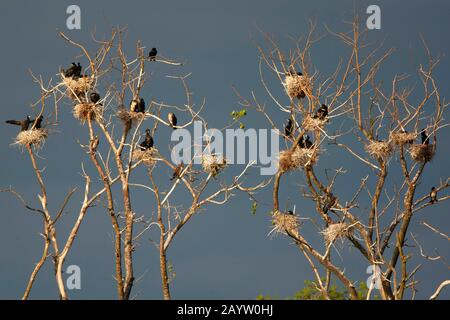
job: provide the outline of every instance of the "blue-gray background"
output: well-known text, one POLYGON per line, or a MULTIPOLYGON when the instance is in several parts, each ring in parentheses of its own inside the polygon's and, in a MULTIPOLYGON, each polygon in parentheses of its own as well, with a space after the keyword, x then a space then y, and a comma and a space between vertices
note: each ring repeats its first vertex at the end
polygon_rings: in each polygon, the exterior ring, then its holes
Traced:
MULTIPOLYGON (((388 86, 393 73, 416 74, 418 62, 425 62, 419 34, 423 34, 433 52, 443 57, 436 76, 443 95, 448 96, 450 61, 445 55, 449 52, 450 4, 446 1, 204 1, 76 1, 82 11, 82 31, 68 31, 65 26, 67 6, 75 3, 67 1, 2 1, 0 5, 1 65, 1 119, 18 117, 33 112, 28 106, 37 99, 39 91, 28 73, 29 68, 46 79, 54 78, 58 68, 75 60, 80 51, 69 46, 56 35, 59 30, 80 41, 90 43, 90 33, 95 29, 100 38, 106 35, 111 26, 126 26, 128 30, 127 42, 131 50, 138 38, 149 48, 155 45, 164 56, 176 58, 187 62, 182 70, 158 66, 154 67, 154 79, 148 83, 143 95, 149 100, 153 97, 168 103, 180 103, 183 97, 180 84, 164 78, 164 74, 193 73, 189 80, 196 102, 200 103, 203 96, 207 98, 206 117, 211 127, 223 127, 232 109, 238 108, 237 99, 232 90, 234 84, 245 97, 254 89, 260 100, 272 105, 259 83, 257 51, 253 41, 262 42, 257 26, 275 36, 284 50, 293 44, 289 36, 297 37, 307 31, 308 19, 317 18, 319 29, 323 31, 323 23, 337 30, 346 30, 347 26, 342 22, 350 20, 355 9, 363 11, 370 4, 380 4, 382 12, 382 30, 369 32, 371 42, 385 39, 387 48, 393 46, 398 49, 379 76, 388 86)), ((303 280, 313 278, 310 268, 298 250, 283 237, 268 238, 270 201, 270 189, 257 195, 262 202, 256 215, 251 215, 248 196, 236 196, 229 204, 219 207, 211 207, 193 218, 178 235, 169 252, 169 259, 177 274, 171 288, 173 297, 191 299, 254 298, 261 293, 281 298, 291 295, 303 286, 303 280)), ((0 299, 20 299, 34 264, 40 257, 42 244, 40 217, 29 213, 9 194, 1 193, 0 198, 0 299)), ((74 299, 115 298, 113 259, 110 221, 105 209, 100 206, 89 211, 66 263, 80 265, 82 272, 82 289, 68 292, 74 299)), ((78 141, 86 141, 85 129, 73 119, 67 106, 62 105, 59 125, 40 153, 39 165, 46 168, 44 176, 48 186, 50 208, 55 211, 71 186, 82 186, 81 161, 93 172, 86 155, 79 148, 78 141)), ((10 145, 16 128, 0 125, 0 187, 14 186, 32 205, 38 206, 37 195, 39 191, 27 154, 10 145)), ((139 298, 161 299, 157 251, 149 241, 150 235, 142 238, 136 252, 135 274, 139 278, 133 292, 139 298)), ((414 219, 411 230, 430 255, 440 254, 448 258, 448 242, 417 223, 424 219, 447 233, 450 219, 446 204, 438 204, 414 219)), ((339 179, 336 194, 348 200, 361 177, 372 172, 348 156, 334 157, 332 146, 322 158, 318 172, 323 176, 323 168, 344 166, 349 170, 348 177, 339 179)), ((441 261, 429 262, 420 257, 417 248, 410 248, 413 255, 409 269, 422 262, 423 266, 418 273, 418 297, 427 298, 440 282, 448 277, 448 269, 441 261)), ((421 196, 428 191, 430 186, 449 176, 448 131, 443 130, 438 153, 423 177, 418 192, 421 196)), ((355 281, 365 281, 367 264, 345 244, 339 248, 341 257, 333 250, 334 258, 355 281)), ((314 53, 314 63, 325 73, 332 72, 340 52, 335 41, 328 36, 314 53)), ((50 260, 38 277, 30 298, 58 298, 50 260)), ((290 176, 283 200, 296 205, 297 210, 306 216, 314 208, 305 200, 298 200, 299 187, 303 182, 299 174, 290 176)), ((57 227, 60 241, 64 239, 76 216, 80 190, 57 227)), ((147 205, 153 200, 147 191, 133 190, 134 209, 139 215, 149 216, 147 205)), ((259 115, 251 112, 245 121, 248 127, 268 127, 259 115)), ((164 128, 156 140, 162 150, 168 144, 169 130, 164 128)), ((316 244, 320 244, 312 225, 308 224, 304 234, 316 244)), ((281 127, 285 116, 278 113, 275 118, 281 127)), ((161 179, 167 179, 168 171, 160 171, 161 179)), ((450 298, 448 289, 441 297, 450 298)), ((387 185, 393 189, 395 181, 387 185)), ((250 181, 257 181, 255 174, 250 181)))

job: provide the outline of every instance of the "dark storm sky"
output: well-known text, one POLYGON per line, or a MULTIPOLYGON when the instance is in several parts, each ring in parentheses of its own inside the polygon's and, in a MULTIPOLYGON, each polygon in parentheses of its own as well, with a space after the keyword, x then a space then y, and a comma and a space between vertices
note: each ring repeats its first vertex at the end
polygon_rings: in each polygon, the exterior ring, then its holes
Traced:
MULTIPOLYGON (((347 30, 343 21, 350 20, 355 8, 364 13, 368 4, 379 4, 382 11, 382 29, 369 32, 369 40, 375 43, 385 39, 385 47, 396 47, 397 51, 380 75, 387 84, 395 73, 408 73, 415 76, 418 63, 425 62, 419 34, 423 34, 433 53, 443 56, 435 76, 444 96, 448 96, 450 63, 446 54, 450 52, 448 33, 450 29, 450 3, 446 1, 139 1, 21 1, 0 2, 0 28, 2 72, 0 79, 1 100, 0 119, 19 117, 33 112, 28 106, 38 98, 39 91, 28 73, 28 69, 48 80, 56 75, 58 68, 75 60, 79 52, 56 35, 60 30, 79 41, 90 44, 90 34, 94 29, 100 37, 107 35, 112 26, 126 26, 128 30, 127 44, 132 49, 137 38, 148 48, 156 46, 162 55, 187 62, 181 70, 155 65, 151 81, 143 94, 149 100, 153 97, 168 103, 182 103, 183 95, 180 84, 166 78, 165 74, 193 73, 189 80, 196 104, 206 97, 207 107, 204 115, 211 127, 221 128, 228 122, 230 112, 239 107, 232 86, 248 97, 253 89, 262 102, 272 103, 261 86, 258 75, 258 55, 254 42, 263 43, 257 27, 275 36, 283 48, 290 48, 292 36, 296 37, 307 32, 309 18, 317 19, 319 31, 326 24, 336 30, 347 30), (79 4, 82 12, 82 29, 77 31, 66 30, 66 7, 71 4, 79 4)), ((291 295, 303 286, 304 280, 313 278, 310 268, 299 251, 284 237, 268 238, 270 202, 270 189, 257 195, 263 201, 255 217, 250 214, 250 203, 247 196, 237 195, 227 206, 211 207, 194 217, 177 236, 169 252, 169 259, 176 273, 172 288, 173 298, 219 299, 224 298, 253 299, 260 293, 282 298, 291 295)), ((42 225, 39 217, 29 213, 10 194, 0 193, 0 299, 15 299, 21 297, 31 270, 41 254, 42 239, 39 235, 42 225)), ((115 292, 110 220, 102 206, 89 211, 66 263, 80 265, 82 273, 82 290, 69 291, 69 297, 77 299, 116 298, 115 292)), ((86 155, 79 148, 78 141, 86 141, 86 130, 74 120, 66 103, 60 106, 60 122, 40 153, 39 165, 45 168, 44 176, 47 183, 51 210, 56 210, 71 186, 82 186, 81 161, 90 169, 86 155)), ((12 186, 32 204, 38 207, 38 188, 27 154, 10 145, 16 129, 3 124, 0 128, 0 188, 12 186)), ((140 299, 161 299, 157 252, 149 241, 150 235, 141 239, 135 255, 137 282, 133 292, 140 299)), ((450 220, 447 204, 439 204, 413 219, 411 230, 430 255, 440 254, 449 259, 448 243, 419 224, 423 219, 447 233, 450 220)), ((450 275, 443 262, 428 262, 420 256, 416 248, 410 248, 414 256, 409 267, 422 263, 423 267, 418 273, 418 298, 428 297, 440 282, 450 275)), ((449 148, 448 130, 443 130, 437 155, 424 174, 418 189, 419 196, 429 191, 430 186, 449 176, 449 148)), ((345 244, 339 247, 340 255, 332 251, 337 264, 346 266, 346 271, 354 281, 366 281, 366 263, 345 244)), ((350 157, 333 157, 333 148, 329 146, 327 154, 321 160, 318 171, 322 174, 325 167, 347 167, 350 176, 363 177, 371 171, 350 157)), ((30 297, 35 299, 58 298, 51 265, 48 260, 46 266, 41 272, 30 297)), ((321 71, 333 72, 339 50, 332 47, 336 42, 328 37, 323 40, 323 49, 314 51, 314 61, 321 71)), ((287 188, 292 189, 283 198, 303 212, 314 208, 304 200, 297 200, 299 187, 303 183, 298 174, 290 176, 287 188)), ((58 226, 59 238, 64 239, 77 214, 77 204, 81 196, 79 191, 58 226)), ((132 190, 137 214, 149 215, 145 209, 152 196, 141 190, 132 190)), ((359 183, 358 179, 341 178, 337 194, 348 199, 359 183)), ((252 112, 246 121, 248 127, 267 128, 264 118, 252 112)), ((163 147, 168 145, 169 131, 164 128, 157 142, 163 147)), ((278 125, 283 123, 284 115, 274 113, 278 125)), ((306 237, 314 238, 315 230, 305 230, 306 237)), ((450 290, 446 290, 441 297, 450 298, 450 290)), ((163 169, 160 176, 165 178, 169 174, 163 169)), ((260 178, 253 175, 250 180, 255 182, 260 178)))

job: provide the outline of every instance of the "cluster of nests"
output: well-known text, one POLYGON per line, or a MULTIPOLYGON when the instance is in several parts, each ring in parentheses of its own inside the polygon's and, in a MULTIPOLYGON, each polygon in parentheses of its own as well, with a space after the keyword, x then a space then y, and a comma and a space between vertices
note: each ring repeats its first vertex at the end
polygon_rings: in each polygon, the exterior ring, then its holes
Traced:
POLYGON ((80 63, 76 64, 73 62, 71 67, 66 70, 62 70, 61 76, 62 78, 62 83, 66 88, 66 95, 76 103, 73 108, 73 114, 76 119, 83 123, 89 120, 94 121, 102 116, 102 104, 99 102, 100 98, 99 94, 95 92, 91 92, 87 100, 87 93, 92 89, 94 81, 93 76, 81 75, 82 67, 80 63))
MULTIPOLYGON (((278 211, 272 214, 272 224, 273 226, 269 234, 278 233, 286 235, 292 235, 298 237, 299 233, 298 232, 300 225, 299 218, 294 212, 290 210, 286 213, 278 211)), ((335 242, 335 241, 339 239, 343 240, 348 237, 352 237, 354 233, 354 225, 343 222, 336 222, 328 225, 321 233, 323 235, 325 243, 328 246, 335 242)))
MULTIPOLYGON (((313 144, 310 140, 309 136, 305 133, 299 140, 297 145, 293 148, 280 152, 278 165, 280 170, 283 172, 300 168, 304 168, 315 164, 318 158, 319 149, 317 145, 313 144)), ((313 115, 306 115, 303 120, 301 126, 306 132, 313 131, 317 140, 328 121, 328 107, 323 103, 313 115)), ((288 138, 293 138, 294 131, 294 124, 291 118, 289 118, 284 129, 285 137, 288 138)))
POLYGON ((227 163, 226 159, 221 155, 217 154, 203 154, 202 157, 202 165, 203 171, 207 173, 212 175, 213 177, 217 176, 222 169, 226 167, 227 163))
POLYGON ((298 98, 296 99, 301 99, 307 96, 312 96, 312 87, 311 82, 309 78, 305 76, 300 72, 289 71, 285 77, 283 84, 286 92, 291 99, 298 98))
POLYGON ((427 162, 431 161, 435 153, 435 145, 429 143, 429 138, 424 129, 421 132, 422 143, 414 143, 418 135, 417 133, 413 132, 410 133, 405 131, 395 132, 391 133, 388 141, 370 141, 365 147, 366 151, 372 156, 376 158, 386 158, 390 156, 394 150, 394 147, 398 147, 407 146, 407 149, 412 159, 417 162, 427 162))

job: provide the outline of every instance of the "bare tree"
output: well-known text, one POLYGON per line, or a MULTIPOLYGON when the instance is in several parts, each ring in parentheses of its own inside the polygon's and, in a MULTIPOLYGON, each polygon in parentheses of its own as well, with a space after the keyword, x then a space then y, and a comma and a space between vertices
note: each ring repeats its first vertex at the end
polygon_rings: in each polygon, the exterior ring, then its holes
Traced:
MULTIPOLYGON (((438 148, 438 134, 446 125, 443 116, 447 106, 433 75, 440 60, 433 57, 423 40, 424 48, 428 58, 427 63, 418 67, 418 86, 409 87, 406 83, 407 75, 395 75, 388 86, 384 85, 387 81, 378 75, 385 61, 394 53, 394 49, 384 50, 382 44, 374 46, 367 43, 367 33, 356 16, 348 32, 334 32, 327 27, 323 35, 317 32, 315 22, 311 22, 309 34, 295 41, 294 47, 287 53, 282 51, 271 35, 262 32, 266 46, 258 46, 261 83, 274 108, 269 108, 259 101, 253 92, 250 100, 237 93, 242 105, 260 112, 271 128, 277 131, 289 147, 280 152, 278 170, 273 181, 273 231, 285 234, 293 240, 312 268, 319 291, 325 299, 329 299, 330 280, 333 276, 344 285, 352 299, 358 299, 355 283, 345 272, 345 262, 333 261, 331 252, 338 240, 347 239, 368 264, 380 268, 380 291, 383 299, 402 299, 406 290, 411 288, 414 296, 415 275, 420 266, 410 269, 407 265, 410 255, 406 246, 406 237, 413 217, 449 197, 445 192, 449 186, 449 178, 442 177, 441 183, 434 188, 434 194, 417 194, 416 189, 426 168, 437 163, 429 164, 438 148), (303 201, 313 201, 316 213, 283 211, 280 205, 279 193, 284 181, 292 171, 294 176, 303 175, 306 185, 299 191, 303 201), (325 37, 333 37, 344 45, 348 55, 339 57, 335 70, 330 76, 320 72, 320 61, 316 61, 312 52, 325 37), (319 161, 326 147, 329 154, 347 153, 367 167, 367 176, 360 177, 350 168, 323 168, 319 161), (302 228, 308 223, 316 224, 316 216, 322 221, 318 227, 318 232, 323 238, 323 249, 316 246, 303 235, 302 228), (348 191, 335 189, 335 182, 342 177, 361 182, 351 198, 344 198, 348 191), (401 170, 403 178, 399 187, 393 189, 388 181, 395 182, 394 170, 401 170), (282 130, 275 119, 276 113, 285 115, 287 126, 282 130), (327 128, 332 122, 338 129, 333 133, 327 128), (364 192, 371 201, 364 204, 364 192), (273 86, 276 81, 280 83, 279 89, 273 86), (420 94, 421 100, 415 99, 420 94)), ((376 283, 373 283, 368 292, 368 299, 376 283)), ((298 199, 295 206, 302 208, 298 199)))
MULTIPOLYGON (((177 129, 193 127, 195 121, 199 121, 204 128, 208 127, 206 120, 200 116, 205 106, 205 100, 198 107, 193 101, 187 82, 189 74, 180 76, 166 76, 182 84, 186 101, 183 105, 173 105, 154 100, 145 104, 145 85, 150 76, 147 69, 150 64, 164 64, 171 68, 181 68, 182 64, 159 55, 151 58, 144 52, 145 48, 138 40, 135 47, 135 57, 129 59, 125 53, 124 29, 113 29, 108 40, 99 40, 92 34, 93 43, 99 47, 94 53, 89 52, 86 46, 71 39, 62 33, 58 34, 69 44, 80 50, 81 58, 89 63, 83 71, 75 62, 69 70, 61 70, 57 75, 58 81, 44 81, 41 76, 31 75, 41 90, 41 98, 33 105, 42 107, 39 115, 49 114, 48 100, 54 103, 53 120, 57 123, 61 103, 70 102, 75 119, 81 122, 88 131, 89 141, 80 144, 95 168, 95 172, 87 173, 83 166, 85 180, 84 197, 76 221, 62 247, 56 232, 56 223, 62 216, 64 209, 75 190, 70 191, 64 200, 60 210, 56 213, 48 212, 46 184, 35 158, 35 150, 40 147, 49 133, 46 127, 33 128, 23 132, 17 141, 28 151, 41 191, 39 209, 30 207, 20 194, 12 189, 2 190, 11 192, 30 210, 42 214, 44 224, 43 228, 44 246, 42 256, 33 271, 22 299, 27 299, 37 275, 50 254, 53 259, 56 281, 61 299, 69 299, 62 276, 64 263, 71 249, 80 227, 90 207, 97 201, 105 201, 114 234, 115 276, 118 299, 130 299, 136 277, 134 272, 133 257, 136 245, 143 236, 152 238, 153 230, 157 232, 156 246, 160 257, 160 272, 164 299, 171 299, 169 285, 170 279, 167 257, 168 249, 185 224, 199 211, 211 204, 220 205, 226 203, 235 192, 240 191, 250 195, 265 186, 265 182, 244 186, 246 172, 252 168, 253 163, 249 163, 239 175, 227 180, 221 173, 228 166, 224 155, 203 153, 195 154, 188 163, 174 163, 159 150, 165 145, 162 140, 154 146, 148 135, 155 136, 162 127, 177 129), (130 194, 131 188, 142 188, 154 194, 154 200, 148 202, 147 215, 138 216, 133 207, 133 200, 130 194), (148 184, 133 182, 131 173, 139 167, 144 167, 148 177, 148 184), (183 187, 191 196, 190 203, 184 204, 177 200, 175 191, 183 187), (157 181, 153 172, 160 172, 165 168, 173 171, 172 180, 157 181), (91 191, 91 181, 94 176, 100 178, 102 184, 96 192, 91 191), (144 124, 150 128, 146 133, 147 144, 143 145, 141 131, 144 124), (196 171, 194 159, 201 157, 201 169, 196 171), (115 184, 120 184, 120 194, 114 193, 111 187, 115 184), (185 122, 175 123, 173 117, 174 113, 185 122), (171 115, 167 121, 164 117, 169 111, 171 115), (118 210, 118 201, 123 209, 123 213, 118 210)), ((208 143, 200 149, 208 148, 208 143)))

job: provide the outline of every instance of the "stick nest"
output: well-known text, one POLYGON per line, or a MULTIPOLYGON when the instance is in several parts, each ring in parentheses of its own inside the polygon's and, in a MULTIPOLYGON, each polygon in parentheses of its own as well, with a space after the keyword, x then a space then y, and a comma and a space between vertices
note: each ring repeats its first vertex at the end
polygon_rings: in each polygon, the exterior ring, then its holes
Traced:
POLYGON ((32 145, 36 148, 41 148, 43 145, 45 141, 48 136, 48 130, 44 128, 39 128, 41 129, 32 129, 24 131, 19 132, 19 133, 16 138, 14 144, 20 145, 23 146, 32 145))
POLYGON ((214 178, 227 164, 226 160, 222 155, 212 154, 206 154, 202 156, 202 165, 203 171, 207 173, 211 173, 214 178))
POLYGON ((278 164, 280 171, 284 172, 297 169, 306 167, 314 164, 317 160, 318 156, 317 149, 313 148, 310 149, 297 147, 293 151, 289 150, 284 150, 280 152, 279 160, 278 164))
POLYGON ((77 79, 73 79, 72 77, 66 77, 62 74, 62 82, 65 86, 67 88, 66 92, 69 97, 74 100, 82 99, 91 88, 93 83, 93 78, 92 78, 88 76, 83 76, 77 79))
POLYGON ((391 154, 393 149, 391 144, 389 143, 391 142, 381 141, 372 141, 366 145, 366 151, 372 156, 376 158, 386 158, 391 154))
POLYGON ((311 115, 306 115, 308 116, 305 116, 302 122, 302 128, 306 131, 321 131, 325 126, 328 120, 326 118, 324 119, 313 118, 311 115))
POLYGON ((145 114, 140 112, 129 111, 123 108, 120 108, 116 114, 119 119, 125 124, 123 125, 131 125, 144 119, 145 118, 145 114))
POLYGON ((399 145, 399 146, 407 144, 412 144, 416 138, 417 137, 417 133, 413 132, 409 133, 401 132, 390 133, 390 139, 395 145, 399 145))
POLYGON ((287 235, 289 234, 298 235, 299 219, 297 215, 293 214, 284 213, 277 211, 272 216, 272 223, 273 227, 269 233, 269 235, 273 233, 279 233, 287 235))
POLYGON ((353 226, 343 222, 337 222, 339 223, 330 224, 327 228, 320 232, 323 234, 327 246, 331 244, 337 239, 342 239, 342 240, 347 237, 353 235, 353 226))
POLYGON ((310 96, 312 92, 311 87, 310 81, 304 76, 302 75, 287 75, 283 83, 286 92, 289 96, 289 97, 293 99, 296 98, 301 99, 299 98, 304 98, 306 94, 307 95, 310 96))
POLYGON ((158 150, 155 148, 151 148, 144 150, 143 150, 138 147, 136 147, 133 152, 132 157, 133 161, 142 161, 142 163, 148 167, 152 167, 156 164, 158 155, 158 150))
POLYGON ((75 118, 79 120, 83 123, 85 123, 89 118, 94 121, 101 118, 101 109, 99 105, 98 104, 90 103, 81 103, 74 106, 73 110, 73 114, 75 118))
POLYGON ((411 156, 412 159, 417 162, 427 162, 431 161, 434 156, 435 152, 434 144, 414 144, 410 146, 409 152, 411 156))

